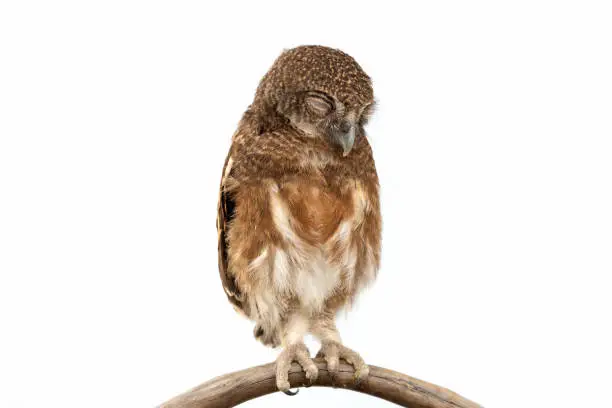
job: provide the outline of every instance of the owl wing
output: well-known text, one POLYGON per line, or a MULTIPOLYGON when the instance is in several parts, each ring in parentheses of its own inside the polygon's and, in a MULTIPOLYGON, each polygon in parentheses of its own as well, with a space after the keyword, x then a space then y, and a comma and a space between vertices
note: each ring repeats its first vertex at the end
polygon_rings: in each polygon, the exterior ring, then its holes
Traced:
POLYGON ((218 263, 220 276, 222 284, 229 301, 236 307, 242 311, 244 307, 244 298, 236 284, 235 278, 228 269, 228 262, 227 231, 229 222, 233 219, 235 208, 235 201, 232 195, 228 190, 227 185, 228 180, 231 170, 231 150, 224 164, 219 194, 217 218, 218 246, 218 263))

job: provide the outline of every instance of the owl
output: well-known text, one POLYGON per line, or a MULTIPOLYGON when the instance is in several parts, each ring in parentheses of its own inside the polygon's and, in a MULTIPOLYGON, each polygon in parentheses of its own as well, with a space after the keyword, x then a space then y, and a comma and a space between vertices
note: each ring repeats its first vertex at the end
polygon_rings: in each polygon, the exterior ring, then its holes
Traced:
POLYGON ((369 370, 360 355, 343 344, 335 322, 338 311, 349 308, 361 291, 375 280, 379 266, 381 247, 381 218, 379 200, 379 184, 372 152, 364 128, 374 109, 374 98, 371 79, 351 56, 337 49, 311 45, 283 51, 259 83, 252 102, 243 115, 234 134, 222 173, 217 222, 220 277, 228 299, 237 311, 254 322, 254 337, 267 346, 282 348, 276 362, 276 383, 279 390, 289 393, 288 371, 293 361, 299 362, 310 382, 316 380, 318 371, 304 342, 304 335, 311 334, 322 343, 318 356, 324 358, 333 377, 341 358, 354 366, 356 383, 366 378, 369 370))

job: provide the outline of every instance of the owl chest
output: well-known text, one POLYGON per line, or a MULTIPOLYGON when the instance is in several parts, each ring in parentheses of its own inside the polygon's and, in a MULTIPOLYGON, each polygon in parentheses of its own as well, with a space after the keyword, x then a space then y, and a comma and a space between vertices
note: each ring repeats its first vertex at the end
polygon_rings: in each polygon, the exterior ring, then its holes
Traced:
POLYGON ((302 305, 311 309, 320 309, 328 298, 337 292, 351 287, 357 261, 358 245, 363 245, 363 241, 357 239, 356 234, 360 224, 363 220, 363 203, 358 190, 349 190, 344 194, 323 188, 319 185, 301 183, 297 184, 287 184, 271 192, 271 209, 274 226, 282 239, 282 245, 275 249, 272 271, 272 282, 278 291, 294 295, 302 305))

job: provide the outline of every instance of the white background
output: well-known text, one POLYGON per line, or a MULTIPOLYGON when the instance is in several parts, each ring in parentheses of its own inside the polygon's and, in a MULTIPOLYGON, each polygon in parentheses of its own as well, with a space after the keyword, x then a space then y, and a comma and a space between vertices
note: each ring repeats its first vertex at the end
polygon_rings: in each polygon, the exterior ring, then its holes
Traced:
MULTIPOLYGON (((218 276, 215 221, 218 185, 230 138, 260 79, 282 49, 302 44, 325 44, 351 53, 373 78, 380 108, 369 129, 381 180, 384 227, 383 265, 378 281, 340 325, 344 340, 370 361, 449 388, 490 408, 606 406, 611 385, 610 281, 612 266, 612 15, 608 2, 581 1, 443 2, 212 2, 144 1, 56 2, 3 1, 0 8, 0 407, 151 407, 214 376, 274 360, 276 353, 253 340, 251 323, 238 316, 226 301, 218 276)), ((308 388, 292 399, 279 393, 244 404, 251 407, 387 406, 391 404, 358 393, 308 388)))

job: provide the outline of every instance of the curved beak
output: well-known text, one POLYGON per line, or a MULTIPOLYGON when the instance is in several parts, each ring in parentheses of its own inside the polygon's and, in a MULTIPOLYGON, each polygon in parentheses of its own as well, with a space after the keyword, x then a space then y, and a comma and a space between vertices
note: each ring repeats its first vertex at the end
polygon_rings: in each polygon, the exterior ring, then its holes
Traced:
POLYGON ((337 142, 341 147, 343 151, 343 156, 345 157, 349 154, 353 147, 355 140, 355 126, 351 125, 349 131, 342 133, 337 134, 337 142))

